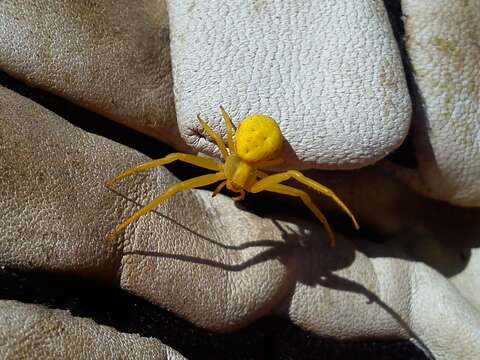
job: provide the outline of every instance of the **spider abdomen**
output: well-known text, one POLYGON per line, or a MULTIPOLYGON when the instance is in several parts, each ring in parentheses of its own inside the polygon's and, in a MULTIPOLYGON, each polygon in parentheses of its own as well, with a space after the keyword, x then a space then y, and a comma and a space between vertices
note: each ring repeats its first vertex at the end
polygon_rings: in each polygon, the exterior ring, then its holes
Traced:
POLYGON ((283 138, 279 127, 274 119, 265 115, 256 114, 247 117, 241 121, 236 133, 236 146, 237 154, 241 159, 252 163, 271 159, 277 155, 281 150, 283 138))

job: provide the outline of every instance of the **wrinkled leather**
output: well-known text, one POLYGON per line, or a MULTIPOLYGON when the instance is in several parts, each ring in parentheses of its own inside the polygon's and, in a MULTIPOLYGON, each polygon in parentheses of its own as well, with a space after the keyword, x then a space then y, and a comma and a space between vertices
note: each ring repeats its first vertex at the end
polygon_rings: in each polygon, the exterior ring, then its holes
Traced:
POLYGON ((49 309, 42 306, 26 304, 15 301, 8 301, 2 300, 0 304, 0 356, 4 359, 125 359, 155 359, 166 360, 185 359, 180 354, 162 343, 158 339, 144 338, 137 335, 121 333, 107 326, 100 326, 91 320, 74 317, 66 311, 49 309))
POLYGON ((413 137, 419 166, 418 170, 392 167, 395 172, 417 190, 429 196, 463 206, 480 206, 480 49, 480 1, 445 0, 432 2, 424 0, 403 0, 406 46, 413 70, 414 78, 418 91, 418 107, 415 113, 413 137))
POLYGON ((0 3, 0 63, 3 70, 33 85, 46 89, 71 101, 133 128, 163 140, 180 149, 186 149, 176 126, 168 35, 168 22, 165 2, 146 0, 133 3, 129 0, 109 1, 29 0, 25 1, 5 0, 0 3))
MULTIPOLYGON (((182 136, 197 150, 213 153, 215 149, 199 135, 195 115, 200 111, 216 123, 217 130, 224 131, 217 109, 220 102, 224 104, 237 122, 249 111, 262 111, 277 115, 281 108, 280 121, 287 118, 284 103, 296 98, 282 98, 282 90, 287 95, 292 82, 273 73, 261 81, 257 81, 249 98, 236 101, 236 80, 232 78, 227 59, 210 64, 210 55, 203 61, 209 68, 202 76, 202 87, 212 79, 228 80, 221 90, 212 83, 214 95, 208 94, 209 103, 204 104, 203 91, 193 77, 177 80, 177 99, 179 110, 188 99, 189 114, 181 115, 182 137, 175 119, 166 10, 164 1, 145 1, 132 7, 120 2, 99 1, 94 4, 44 1, 8 1, 0 3, 0 63, 3 70, 32 84, 65 97, 74 102, 169 143, 182 150, 187 150, 182 136), (261 96, 267 95, 270 99, 275 90, 282 104, 256 104, 261 96), (222 66, 224 76, 210 76, 222 66), (180 91, 185 86, 192 87, 191 93, 180 91), (193 107, 194 93, 201 102, 193 107), (232 94, 221 98, 214 94, 232 94), (283 90, 277 84, 287 86, 283 90)), ((464 8, 461 1, 453 1, 451 7, 440 1, 429 7, 425 1, 404 1, 407 48, 414 70, 418 69, 415 79, 420 91, 418 104, 425 102, 425 118, 417 113, 413 123, 419 171, 391 166, 391 170, 422 194, 462 205, 478 206, 478 140, 474 136, 478 125, 478 100, 475 96, 475 81, 479 76, 475 64, 478 50, 475 45, 478 33, 475 9, 479 7, 478 1, 469 2, 469 7, 464 8), (449 67, 450 58, 437 40, 457 41, 467 59, 464 67, 449 67), (452 78, 449 89, 454 96, 443 96, 443 86, 435 86, 436 80, 445 85, 452 78), (447 126, 441 125, 452 108, 455 120, 447 126), (451 19, 465 18, 460 28, 451 19), (464 102, 462 89, 472 89, 464 102)), ((307 96, 300 107, 307 109, 344 106, 353 103, 370 110, 363 114, 354 107, 355 115, 345 117, 353 120, 386 110, 389 116, 404 120, 383 122, 384 140, 390 137, 389 151, 395 147, 393 143, 403 136, 389 136, 394 130, 389 124, 407 124, 409 106, 397 105, 397 111, 389 112, 390 106, 406 99, 403 75, 399 74, 400 63, 384 13, 383 5, 372 1, 364 10, 361 2, 350 2, 348 7, 330 8, 325 5, 319 13, 330 19, 330 15, 353 11, 343 19, 354 19, 371 31, 357 31, 355 27, 339 20, 338 25, 354 31, 334 33, 327 43, 322 35, 312 40, 314 45, 320 49, 318 59, 313 51, 306 51, 315 61, 350 55, 365 75, 364 82, 372 81, 365 91, 350 87, 345 89, 330 85, 320 92, 322 96, 307 96), (378 60, 374 56, 383 48, 390 49, 392 61, 388 71, 378 70, 378 60), (376 89, 375 78, 385 89, 376 91, 378 103, 373 103, 367 89, 376 89), (354 44, 363 33, 367 38, 362 43, 374 52, 354 44), (334 42, 341 35, 347 39, 342 47, 334 42), (404 94, 392 103, 389 97, 393 93, 404 94), (355 98, 345 102, 344 94, 355 98)), ((300 113, 301 119, 281 124, 301 161, 287 148, 287 167, 355 167, 351 161, 358 156, 358 151, 345 155, 334 147, 319 152, 327 143, 323 117, 313 116, 320 130, 317 134, 302 111, 295 107, 292 119, 300 113), (337 157, 342 157, 339 164, 331 164, 337 157), (318 154, 327 159, 312 160, 318 154)), ((272 16, 276 11, 294 9, 291 4, 271 11, 267 3, 257 3, 251 8, 236 8, 232 2, 218 7, 222 14, 237 18, 253 32, 257 22, 248 23, 249 9, 272 16)), ((357 148, 380 139, 374 128, 362 127, 375 122, 358 121, 362 129, 343 122, 344 118, 340 116, 332 122, 336 138, 338 123, 351 132, 357 148), (357 141, 359 133, 366 138, 357 141)), ((257 38, 252 38, 254 45, 234 40, 230 53, 247 54, 262 44, 257 38)), ((365 161, 384 157, 378 154, 383 145, 360 156, 365 161)), ((262 59, 244 59, 243 55, 233 57, 237 66, 248 60, 256 63, 261 75, 262 59)), ((174 55, 176 65, 199 60, 174 55)), ((188 71, 199 72, 195 69, 174 66, 178 78, 188 71)), ((173 43, 181 44, 185 37, 172 35, 173 43)), ((282 24, 288 28, 295 25, 286 19, 282 24)), ((223 29, 215 32, 224 43, 223 29)), ((224 21, 216 21, 215 27, 226 26, 224 21)), ((338 137, 340 146, 351 143, 338 137)), ((347 73, 342 70, 337 74, 342 79, 347 73)), ((312 87, 304 86, 301 91, 310 91, 312 87)), ((268 15, 262 25, 268 28, 268 15)), ((178 46, 178 52, 191 51, 178 46)), ((204 21, 199 27, 214 22, 204 21)), ((228 27, 232 37, 235 29, 228 27)), ((182 7, 184 2, 172 5, 182 7)), ((397 132, 404 134, 404 127, 397 132)), ((303 79, 297 75, 293 80, 303 79)))
POLYGON ((144 203, 177 180, 165 169, 128 178, 118 189, 127 199, 107 189, 104 183, 126 167, 146 161, 146 157, 104 138, 86 133, 34 103, 3 88, 0 95, 2 150, 0 154, 1 173, 0 182, 2 208, 0 212, 0 226, 3 230, 0 252, 2 264, 21 268, 80 273, 117 282, 124 288, 189 319, 198 324, 213 329, 232 329, 245 324, 265 313, 277 302, 285 290, 285 282, 289 275, 288 269, 276 258, 266 259, 241 271, 232 271, 228 268, 245 262, 268 249, 270 243, 238 249, 246 237, 254 242, 282 238, 270 222, 245 212, 239 212, 228 198, 219 197, 214 206, 195 192, 180 193, 157 209, 161 215, 145 217, 127 230, 117 243, 107 241, 107 236, 115 226, 137 208, 133 200, 144 203), (244 223, 257 224, 245 229, 244 223), (204 309, 200 312, 197 304, 204 304, 204 309), (171 278, 176 278, 173 288, 171 278))
POLYGON ((215 130, 226 133, 218 108, 222 104, 237 122, 251 113, 265 113, 277 119, 288 144, 285 149, 286 166, 338 169, 357 168, 374 163, 388 154, 401 144, 409 128, 411 107, 400 57, 384 6, 381 0, 355 1, 346 0, 312 1, 226 1, 222 0, 208 1, 189 0, 185 1, 168 1, 171 33, 171 51, 175 89, 177 116, 181 133, 187 143, 196 150, 212 154, 218 149, 202 135, 195 115, 199 113, 213 123, 215 130))
MULTIPOLYGON (((309 173, 337 191, 353 209, 366 233, 351 239, 349 222, 336 226, 339 241, 335 250, 328 247, 322 226, 305 218, 297 201, 276 207, 275 221, 241 210, 221 194, 212 200, 208 191, 180 193, 126 231, 115 243, 107 243, 106 236, 115 225, 138 208, 129 198, 144 203, 178 180, 164 168, 127 178, 119 186, 120 195, 105 189, 104 181, 122 170, 148 159, 135 151, 83 131, 27 99, 2 88, 0 96, 0 264, 20 269, 74 273, 110 281, 203 327, 223 331, 237 329, 264 315, 278 314, 315 333, 338 338, 404 337, 430 349, 437 359, 472 359, 480 352, 479 326, 479 211, 474 209, 461 209, 422 198, 377 169, 341 173, 309 173)), ((410 106, 397 49, 381 1, 349 2, 290 2, 171 2, 172 54, 179 127, 175 118, 165 2, 161 1, 127 2, 11 1, 0 2, 0 68, 23 80, 176 146, 214 154, 213 146, 199 134, 195 116, 199 112, 224 133, 217 107, 222 103, 237 121, 250 112, 260 111, 276 116, 287 138, 287 167, 356 168, 377 161, 401 143, 409 126, 410 106), (266 42, 256 33, 259 29, 268 35, 266 42), (221 56, 225 48, 231 56, 221 56)), ((423 194, 465 205, 477 205, 476 147, 459 143, 458 128, 440 127, 443 106, 449 104, 440 87, 431 87, 428 80, 437 75, 441 84, 451 75, 454 113, 463 114, 467 129, 478 129, 478 100, 459 101, 459 94, 478 78, 478 70, 470 65, 478 52, 463 36, 476 36, 476 1, 468 2, 474 10, 462 9, 459 2, 429 4, 403 0, 408 50, 414 69, 423 69, 415 77, 425 108, 430 131, 425 135, 418 131, 419 118, 415 117, 413 130, 421 175, 394 168, 397 175, 423 194), (457 38, 466 60, 464 68, 450 67, 449 58, 441 53, 457 38), (463 32, 450 20, 469 17, 463 32), (448 42, 430 42, 438 34, 448 42)), ((322 208, 336 209, 321 197, 315 197, 322 208)))
MULTIPOLYGON (((0 190, 1 264, 23 269, 61 270, 106 279, 203 327, 223 331, 233 330, 267 314, 280 314, 314 333, 342 338, 379 337, 399 337, 411 339, 430 349, 437 359, 473 358, 480 350, 480 305, 477 300, 480 227, 478 210, 460 209, 423 199, 378 170, 366 170, 342 175, 322 175, 320 180, 333 187, 351 205, 363 225, 379 229, 387 241, 382 245, 362 239, 349 239, 338 232, 337 247, 330 248, 322 228, 317 222, 282 216, 274 221, 237 208, 230 199, 222 195, 212 198, 206 190, 196 190, 178 194, 132 226, 114 243, 109 243, 105 237, 118 222, 137 208, 133 202, 105 188, 103 182, 124 168, 147 159, 134 151, 109 140, 80 130, 37 104, 3 88, 0 92, 0 190), (467 251, 466 261, 461 255, 467 251)), ((118 186, 119 193, 142 204, 176 180, 165 168, 129 177, 118 186)))
POLYGON ((371 238, 382 239, 383 245, 357 240, 350 244, 351 249, 330 255, 326 250, 317 250, 322 256, 306 248, 300 255, 301 262, 299 274, 294 294, 283 309, 297 324, 323 335, 334 334, 339 337, 390 336, 394 337, 403 336, 410 338, 422 347, 428 347, 437 359, 475 359, 480 350, 480 302, 478 296, 480 281, 478 277, 480 250, 480 210, 456 208, 446 204, 422 198, 378 169, 371 169, 354 172, 341 177, 336 174, 323 174, 314 177, 340 192, 360 218, 362 226, 376 229, 377 234, 371 238))

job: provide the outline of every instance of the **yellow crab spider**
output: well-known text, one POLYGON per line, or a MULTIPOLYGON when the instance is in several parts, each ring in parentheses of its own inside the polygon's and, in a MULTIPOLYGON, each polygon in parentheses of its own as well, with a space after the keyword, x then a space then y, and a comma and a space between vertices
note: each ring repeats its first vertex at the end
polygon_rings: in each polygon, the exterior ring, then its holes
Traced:
POLYGON ((206 186, 221 181, 212 194, 214 197, 223 187, 240 194, 232 199, 236 201, 241 200, 245 197, 245 192, 256 193, 263 191, 268 191, 300 198, 303 202, 324 226, 333 246, 335 242, 335 236, 326 218, 307 193, 293 187, 281 183, 292 178, 305 185, 331 198, 351 219, 356 229, 359 227, 354 215, 333 191, 325 186, 305 176, 297 170, 290 170, 270 175, 260 170, 261 169, 281 164, 283 160, 279 155, 281 150, 283 137, 275 120, 269 116, 257 114, 246 117, 239 124, 238 129, 235 128, 229 115, 221 106, 220 108, 227 130, 227 147, 219 135, 198 115, 197 117, 205 132, 215 141, 224 159, 223 163, 212 159, 184 153, 172 153, 160 159, 150 161, 132 168, 121 173, 106 183, 109 188, 116 182, 129 175, 176 161, 181 161, 214 171, 213 173, 200 176, 175 184, 120 224, 114 229, 109 238, 114 239, 130 224, 151 211, 164 201, 179 191, 206 186))

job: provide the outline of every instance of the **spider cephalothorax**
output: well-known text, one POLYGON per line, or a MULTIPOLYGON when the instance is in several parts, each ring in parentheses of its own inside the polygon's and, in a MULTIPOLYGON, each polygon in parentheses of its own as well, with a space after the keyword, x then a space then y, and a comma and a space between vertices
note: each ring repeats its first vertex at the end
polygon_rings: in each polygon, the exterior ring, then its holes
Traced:
POLYGON ((240 194, 232 199, 236 201, 244 198, 245 192, 256 193, 263 191, 268 191, 291 196, 299 197, 303 202, 323 224, 333 244, 336 239, 325 217, 305 191, 281 183, 292 178, 305 185, 329 197, 337 203, 343 211, 349 215, 358 230, 358 224, 351 212, 332 190, 305 176, 297 170, 290 170, 270 175, 260 170, 280 164, 284 161, 280 156, 283 137, 275 120, 269 116, 257 114, 246 117, 240 122, 235 134, 233 124, 230 117, 221 106, 221 110, 227 129, 227 147, 219 135, 211 129, 207 123, 198 116, 199 121, 206 132, 216 143, 224 159, 224 163, 212 159, 184 153, 172 153, 161 159, 153 160, 128 170, 118 175, 108 182, 106 186, 111 186, 119 180, 134 173, 167 164, 177 160, 215 171, 215 173, 199 176, 173 185, 163 193, 116 227, 109 237, 114 238, 130 224, 149 212, 171 196, 180 191, 205 186, 221 181, 211 196, 214 196, 225 186, 232 191, 240 194))

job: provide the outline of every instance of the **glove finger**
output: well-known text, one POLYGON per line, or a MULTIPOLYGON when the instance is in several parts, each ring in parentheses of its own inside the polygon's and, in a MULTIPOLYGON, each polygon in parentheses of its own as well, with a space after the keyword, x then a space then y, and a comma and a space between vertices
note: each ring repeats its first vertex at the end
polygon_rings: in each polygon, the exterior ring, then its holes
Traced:
MULTIPOLYGON (((279 307, 279 312, 301 327, 320 335, 341 338, 405 338, 413 341, 427 352, 433 353, 436 359, 474 358, 480 349, 480 338, 477 330, 480 325, 480 315, 478 309, 459 293, 458 289, 433 269, 419 262, 381 255, 377 257, 360 252, 355 252, 355 261, 348 266, 333 272, 328 268, 333 256, 338 256, 337 250, 331 255, 320 250, 309 249, 298 254, 297 264, 301 266, 293 294, 283 305, 279 307), (451 338, 456 339, 452 344, 451 338)), ((382 248, 377 245, 374 249, 377 254, 382 252, 382 248)), ((382 253, 392 254, 388 248, 382 253)))
POLYGON ((237 209, 229 198, 220 195, 213 199, 206 191, 184 191, 158 207, 157 212, 143 217, 114 242, 106 239, 118 223, 138 209, 137 203, 144 204, 178 180, 164 168, 126 178, 117 188, 118 194, 106 188, 105 181, 127 168, 146 161, 146 157, 104 138, 84 132, 40 106, 6 89, 1 89, 0 96, 2 150, 0 154, 0 227, 3 231, 0 243, 0 264, 21 269, 35 269, 74 273, 120 283, 122 287, 180 315, 199 325, 213 329, 229 330, 250 322, 268 312, 286 290, 290 273, 288 268, 278 257, 279 252, 286 251, 281 234, 271 221, 237 209))
MULTIPOLYGON (((133 202, 120 199, 103 187, 103 182, 121 169, 146 159, 134 152, 100 137, 83 132, 39 106, 7 90, 1 90, 2 177, 1 216, 2 239, 0 253, 2 264, 16 267, 68 271, 115 281, 118 272, 121 286, 204 327, 225 331, 240 327, 259 317, 275 312, 288 316, 297 324, 316 333, 339 337, 377 336, 412 337, 412 330, 418 339, 439 354, 446 345, 428 325, 436 315, 420 307, 425 304, 435 308, 427 295, 433 292, 436 297, 442 296, 448 322, 443 329, 448 332, 455 327, 466 333, 477 326, 478 314, 468 302, 449 282, 425 265, 417 264, 395 246, 372 245, 370 249, 359 250, 354 247, 369 242, 351 242, 340 236, 335 249, 328 247, 322 227, 315 222, 297 220, 293 222, 264 219, 236 208, 231 200, 221 195, 213 199, 207 191, 184 192, 159 207, 156 213, 144 217, 128 229, 115 245, 105 242, 105 237, 118 221, 138 208, 133 202), (367 298, 373 305, 365 304, 367 298), (409 307, 415 301, 416 307, 409 307)), ((179 181, 163 168, 151 173, 128 177, 119 187, 118 191, 139 202, 146 202, 152 193, 163 191, 168 185, 179 181)), ((467 333, 465 340, 452 347, 451 354, 478 349, 476 334, 467 333)))
POLYGON ((0 336, 3 340, 0 344, 0 351, 6 358, 27 359, 74 359, 103 359, 107 358, 140 359, 151 358, 168 360, 185 359, 179 353, 153 338, 143 338, 137 335, 121 333, 109 327, 99 325, 91 320, 74 317, 66 311, 49 309, 42 306, 26 304, 15 301, 9 301, 1 300, 0 305, 0 336))
POLYGON ((405 45, 412 65, 414 82, 417 88, 416 104, 414 113, 413 140, 419 169, 411 169, 388 165, 398 176, 423 194, 458 205, 467 206, 480 206, 480 136, 480 99, 479 95, 480 69, 478 62, 480 55, 479 39, 480 1, 438 1, 433 4, 429 1, 403 0, 402 5, 404 16, 406 39, 405 45))
MULTIPOLYGON (((480 338, 477 330, 480 324, 480 305, 477 294, 480 283, 478 260, 480 239, 479 209, 464 209, 421 197, 403 184, 387 175, 378 167, 340 174, 316 174, 316 179, 334 189, 350 205, 364 230, 360 238, 352 238, 349 231, 350 242, 339 234, 335 249, 324 248, 313 235, 304 239, 305 247, 295 247, 296 254, 290 262, 297 271, 294 290, 277 311, 303 328, 323 336, 334 336, 340 338, 356 338, 360 337, 379 338, 399 337, 413 340, 427 352, 432 352, 436 359, 473 358, 480 350, 480 338)), ((316 234, 311 224, 306 223, 297 233, 316 234)), ((326 200, 316 196, 315 201, 325 208, 326 200)), ((337 227, 337 235, 343 228, 337 227)))
POLYGON ((78 2, 43 0, 30 0, 19 3, 8 1, 0 3, 0 61, 2 69, 34 86, 47 90, 93 111, 147 134, 158 138, 178 148, 185 148, 178 131, 175 113, 168 36, 168 22, 165 1, 146 1, 134 4, 127 0, 115 1, 78 2))
POLYGON ((326 168, 333 169, 357 168, 376 162, 401 144, 409 128, 410 114, 410 102, 400 57, 383 2, 374 0, 360 2, 350 1, 271 1, 262 3, 218 0, 206 2, 186 1, 169 1, 173 71, 176 90, 176 107, 180 130, 187 143, 198 151, 214 154, 218 150, 201 135, 196 117, 198 112, 211 122, 216 130, 226 134, 218 109, 221 104, 230 112, 235 122, 252 113, 265 113, 278 120, 287 142, 284 155, 288 166, 326 168))

